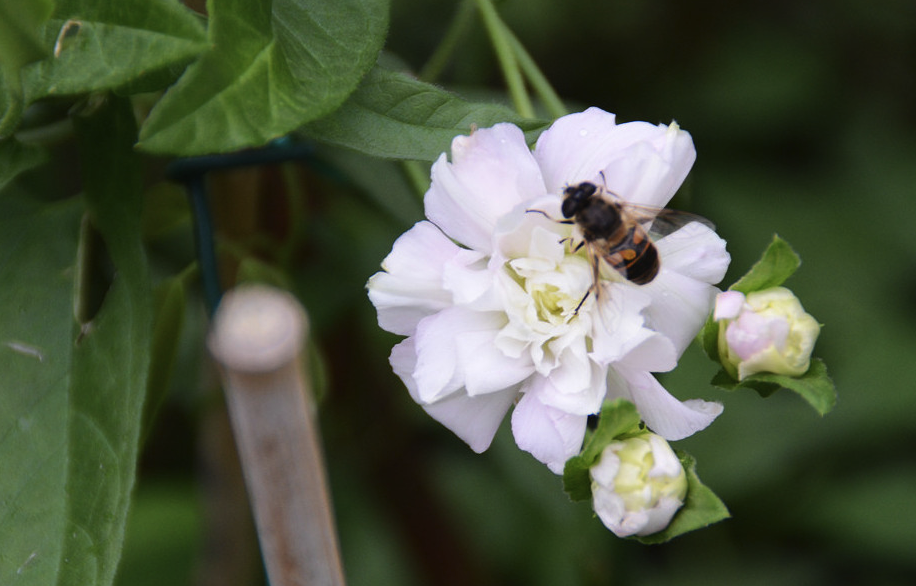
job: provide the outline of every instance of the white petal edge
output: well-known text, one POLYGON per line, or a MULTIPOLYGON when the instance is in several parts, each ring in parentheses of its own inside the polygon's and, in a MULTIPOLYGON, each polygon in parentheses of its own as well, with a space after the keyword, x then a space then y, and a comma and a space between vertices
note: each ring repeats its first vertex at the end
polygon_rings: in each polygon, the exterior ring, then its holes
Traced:
POLYGON ((633 402, 645 423, 650 429, 667 440, 672 441, 683 439, 707 427, 723 410, 723 406, 719 403, 696 399, 681 401, 673 396, 648 372, 619 368, 609 372, 608 389, 608 399, 622 398, 633 402))
POLYGON ((556 474, 562 474, 565 463, 568 459, 578 453, 584 438, 587 420, 586 416, 573 415, 545 405, 540 401, 534 392, 525 392, 513 411, 511 421, 513 435, 519 448, 530 453, 538 460, 547 465, 550 470, 556 474))
POLYGON ((460 390, 432 404, 424 404, 419 398, 416 385, 411 375, 415 367, 416 353, 413 340, 408 339, 392 348, 390 360, 395 373, 402 379, 411 396, 430 416, 455 434, 477 453, 485 451, 490 445, 501 423, 512 404, 518 392, 517 386, 508 388, 498 392, 473 397, 469 397, 460 390))
POLYGON ((539 168, 519 128, 510 124, 498 124, 490 128, 475 131, 469 136, 458 136, 452 142, 452 162, 448 162, 444 154, 433 164, 431 172, 431 185, 424 199, 426 216, 454 240, 473 249, 487 253, 491 253, 493 233, 499 218, 523 201, 544 195, 545 191, 539 168))

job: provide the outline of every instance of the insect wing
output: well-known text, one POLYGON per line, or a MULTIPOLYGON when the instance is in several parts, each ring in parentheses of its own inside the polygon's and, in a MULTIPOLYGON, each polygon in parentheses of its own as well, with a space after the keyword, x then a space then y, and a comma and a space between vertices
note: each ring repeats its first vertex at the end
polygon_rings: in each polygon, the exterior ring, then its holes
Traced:
POLYGON ((684 211, 629 203, 618 200, 620 204, 622 213, 628 221, 639 224, 654 239, 661 238, 670 234, 691 223, 700 223, 715 231, 715 225, 709 220, 699 215, 684 211))
POLYGON ((648 229, 648 231, 653 238, 661 238, 670 234, 691 223, 698 223, 708 227, 712 230, 715 230, 715 225, 709 220, 699 215, 679 210, 662 209, 655 217, 648 229))

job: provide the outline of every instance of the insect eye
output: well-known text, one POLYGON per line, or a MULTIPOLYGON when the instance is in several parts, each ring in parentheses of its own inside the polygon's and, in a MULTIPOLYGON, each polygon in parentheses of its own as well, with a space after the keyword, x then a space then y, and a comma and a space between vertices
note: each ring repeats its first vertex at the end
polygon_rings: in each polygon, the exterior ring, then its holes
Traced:
POLYGON ((583 182, 578 186, 578 190, 582 195, 582 197, 591 197, 598 190, 595 184, 588 182, 583 182))

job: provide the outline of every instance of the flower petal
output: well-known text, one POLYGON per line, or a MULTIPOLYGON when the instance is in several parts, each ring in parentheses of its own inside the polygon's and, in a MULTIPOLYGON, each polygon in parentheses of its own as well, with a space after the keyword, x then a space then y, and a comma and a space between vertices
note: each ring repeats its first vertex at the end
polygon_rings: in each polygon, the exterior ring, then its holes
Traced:
POLYGON ((618 283, 605 288, 600 303, 595 304, 594 309, 595 321, 592 332, 593 348, 590 357, 599 363, 608 364, 624 361, 629 366, 655 372, 671 370, 676 364, 677 354, 673 345, 666 337, 645 327, 642 312, 651 302, 651 296, 645 294, 641 288, 627 283, 618 283))
MULTIPOLYGON (((458 247, 430 222, 420 221, 396 240, 390 253, 382 263, 383 271, 372 276, 367 285, 369 298, 378 311, 379 326, 387 331, 401 335, 411 335, 421 319, 451 305, 451 295, 443 287, 443 272, 458 256, 469 252, 458 247)), ((473 259, 465 258, 462 262, 467 263, 473 259)))
POLYGON ((585 181, 599 181, 603 171, 605 187, 629 201, 645 205, 664 206, 674 194, 688 173, 695 159, 695 152, 690 135, 673 124, 656 126, 645 122, 632 122, 616 125, 615 115, 596 108, 558 119, 538 140, 535 155, 541 167, 547 189, 552 193, 560 193, 567 185, 585 181))
POLYGON ((519 448, 529 452, 537 459, 548 466, 554 474, 562 474, 565 461, 579 452, 585 433, 587 417, 567 413, 561 410, 544 405, 538 398, 536 392, 525 392, 513 412, 511 420, 513 434, 519 448))
POLYGON ((419 398, 416 385, 412 376, 416 363, 416 351, 413 339, 410 338, 393 347, 390 360, 395 372, 404 382, 412 398, 432 417, 450 430, 469 445, 475 452, 480 453, 487 449, 517 394, 517 387, 510 387, 498 392, 472 397, 468 396, 461 392, 454 393, 432 404, 424 404, 419 398))
POLYGON ((719 283, 727 271, 730 261, 730 256, 726 249, 726 242, 709 227, 695 221, 655 242, 663 265, 666 269, 711 284, 719 283))
POLYGON ((462 244, 478 251, 491 252, 494 229, 500 217, 522 201, 543 195, 545 191, 539 168, 525 142, 524 135, 518 127, 508 124, 498 124, 492 128, 477 130, 469 136, 458 136, 452 142, 452 163, 447 162, 444 154, 434 163, 431 173, 432 182, 424 200, 426 216, 452 238, 462 244))
POLYGON ((679 440, 707 427, 723 410, 722 404, 695 399, 682 402, 673 396, 648 372, 619 367, 609 372, 608 387, 608 399, 623 398, 633 402, 648 427, 669 441, 679 440))
POLYGON ((677 356, 680 356, 693 340, 710 314, 718 289, 706 283, 667 269, 663 266, 659 274, 650 284, 642 286, 642 290, 652 296, 652 303, 644 312, 647 326, 669 338, 674 345, 677 356))
POLYGON ((467 375, 466 369, 473 366, 466 363, 460 349, 465 353, 472 352, 481 339, 495 339, 497 332, 505 323, 505 317, 496 312, 476 312, 460 306, 454 306, 420 320, 414 337, 417 350, 417 358, 416 367, 412 374, 417 386, 419 399, 425 403, 432 403, 465 386, 467 375))

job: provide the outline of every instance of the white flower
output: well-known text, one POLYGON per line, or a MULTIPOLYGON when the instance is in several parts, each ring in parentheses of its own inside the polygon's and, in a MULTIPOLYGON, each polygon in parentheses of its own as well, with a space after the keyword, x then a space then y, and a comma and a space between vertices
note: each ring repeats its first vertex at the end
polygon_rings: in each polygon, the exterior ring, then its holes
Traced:
POLYGON ((432 168, 432 184, 424 199, 427 218, 402 235, 367 286, 382 328, 408 338, 392 349, 391 364, 421 406, 480 453, 488 447, 502 419, 514 403, 512 430, 517 443, 557 473, 582 444, 588 415, 598 412, 604 398, 624 398, 634 402, 648 426, 668 439, 679 439, 705 427, 721 412, 721 405, 698 400, 682 402, 671 396, 650 373, 670 370, 706 320, 729 259, 722 240, 707 227, 694 222, 656 242, 662 268, 653 282, 639 287, 609 270, 602 273, 600 293, 589 295, 577 313, 576 309, 594 282, 586 251, 570 252, 571 225, 558 222, 563 188, 584 181, 600 182, 627 201, 663 208, 687 174, 695 158, 691 137, 677 127, 635 122, 617 125, 613 115, 594 108, 556 120, 530 152, 518 127, 505 123, 453 139, 451 163, 442 155, 432 168))
POLYGON ((776 287, 743 295, 737 291, 727 291, 718 295, 713 319, 721 322, 719 330, 719 351, 722 364, 730 374, 740 380, 759 372, 766 372, 796 376, 804 374, 810 366, 810 357, 820 330, 818 322, 810 315, 806 313, 797 297, 789 290, 782 287, 776 287))
POLYGON ((619 537, 651 535, 667 527, 676 512, 683 504, 688 486, 684 468, 667 442, 656 434, 646 433, 629 439, 612 442, 603 450, 598 462, 589 471, 592 482, 593 508, 605 526, 619 537))

